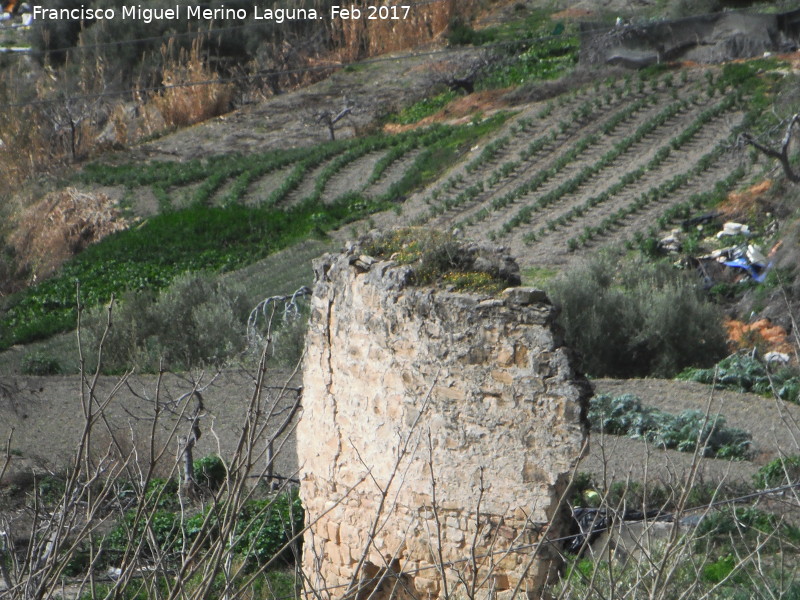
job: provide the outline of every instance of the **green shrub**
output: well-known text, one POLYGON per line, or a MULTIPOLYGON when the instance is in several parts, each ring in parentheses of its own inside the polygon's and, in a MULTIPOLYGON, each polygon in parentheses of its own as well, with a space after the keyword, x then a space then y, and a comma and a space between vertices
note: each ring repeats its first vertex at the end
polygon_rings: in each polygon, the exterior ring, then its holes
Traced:
POLYGON ((735 569, 737 561, 731 554, 727 554, 727 555, 715 561, 704 566, 702 572, 703 579, 712 583, 719 583, 729 576, 735 569))
POLYGON ((22 359, 21 370, 23 374, 28 375, 43 376, 60 374, 64 372, 62 365, 58 359, 42 351, 32 351, 24 355, 22 359))
MULTIPOLYGON (((287 544, 292 538, 303 530, 304 513, 297 488, 266 500, 254 500, 247 503, 241 513, 241 518, 237 527, 237 543, 234 550, 251 562, 253 567, 261 565, 275 557, 287 544)), ((295 558, 291 549, 287 549, 278 556, 281 560, 292 563, 295 558)))
POLYGON ((781 457, 774 459, 765 465, 761 467, 753 477, 755 485, 759 488, 771 488, 796 483, 800 480, 800 455, 791 455, 793 456, 781 457))
POLYGON ((592 430, 613 435, 623 435, 636 439, 643 439, 659 447, 687 452, 694 452, 698 444, 703 450, 703 456, 730 459, 746 459, 750 453, 751 435, 739 429, 726 427, 724 417, 718 416, 710 418, 700 411, 687 410, 676 416, 652 407, 643 406, 640 399, 634 395, 627 394, 612 398, 608 395, 598 395, 591 399, 588 417, 592 430))
POLYGON ((560 322, 564 328, 567 343, 578 352, 581 369, 593 376, 630 377, 653 376, 671 376, 688 366, 709 366, 726 354, 726 336, 718 308, 705 299, 693 278, 669 265, 648 263, 642 259, 619 260, 610 253, 601 255, 551 281, 548 290, 555 304, 561 307, 560 322))
POLYGON ((180 526, 181 520, 180 513, 167 510, 158 510, 142 516, 137 523, 135 509, 125 513, 120 523, 109 532, 104 541, 104 546, 112 562, 125 554, 127 547, 138 545, 143 538, 145 541, 142 547, 142 551, 145 556, 152 558, 153 553, 148 543, 151 539, 160 551, 172 554, 180 549, 183 539, 183 533, 180 526), (146 520, 151 516, 150 527, 146 527, 146 520), (147 535, 148 531, 152 533, 152 537, 147 535))
POLYGON ((176 478, 170 478, 166 479, 160 478, 154 478, 149 481, 145 494, 145 502, 159 509, 169 509, 176 508, 179 504, 177 496, 178 490, 178 484, 176 478))
POLYGON ((714 367, 705 369, 697 368, 689 368, 677 375, 678 379, 709 384, 713 384, 718 388, 768 395, 776 394, 780 399, 796 402, 800 401, 800 374, 795 367, 786 367, 777 369, 774 373, 768 373, 767 367, 749 352, 742 352, 725 357, 714 367))
MULTIPOLYGON (((185 369, 208 364, 219 365, 244 348, 245 340, 244 329, 249 309, 242 291, 206 273, 185 273, 157 295, 147 291, 130 292, 124 295, 113 315, 113 326, 108 334, 104 353, 105 367, 112 371, 124 369, 134 365, 143 370, 158 370, 162 358, 170 369, 185 369)), ((106 322, 105 310, 96 309, 87 320, 87 329, 97 341, 102 337, 106 322)))
MULTIPOLYGON (((276 558, 285 563, 292 563, 295 558, 294 550, 299 550, 299 544, 293 548, 286 547, 296 535, 303 531, 304 513, 297 488, 265 499, 246 501, 235 517, 233 551, 251 567, 256 567, 276 558)), ((178 559, 176 554, 185 542, 191 543, 200 534, 209 542, 219 536, 217 516, 214 505, 209 505, 205 510, 183 516, 178 505, 166 509, 158 508, 153 510, 150 528, 152 536, 145 536, 146 526, 143 518, 136 523, 136 510, 127 511, 105 538, 104 546, 111 562, 122 556, 128 546, 138 544, 141 539, 147 540, 141 551, 146 558, 153 553, 147 544, 151 539, 160 551, 167 553, 168 558, 178 559)), ((174 486, 174 481, 154 480, 148 490, 174 486)))
POLYGON ((747 534, 766 534, 774 532, 778 521, 777 516, 749 506, 736 508, 727 507, 710 513, 704 516, 697 527, 697 537, 707 536, 718 539, 728 538, 732 535, 747 534))
POLYGON ((217 455, 208 455, 194 462, 194 474, 196 482, 200 485, 211 490, 218 490, 227 478, 227 469, 222 459, 217 455))
POLYGON ((46 505, 51 505, 59 501, 64 495, 66 487, 66 481, 61 477, 50 474, 45 474, 38 480, 37 491, 42 502, 46 505))

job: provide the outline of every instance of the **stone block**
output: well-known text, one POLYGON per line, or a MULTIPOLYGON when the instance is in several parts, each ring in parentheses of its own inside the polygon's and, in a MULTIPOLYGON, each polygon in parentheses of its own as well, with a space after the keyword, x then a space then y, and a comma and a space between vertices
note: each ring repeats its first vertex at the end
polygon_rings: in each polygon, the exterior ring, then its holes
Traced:
POLYGON ((502 294, 505 300, 510 304, 521 306, 526 306, 537 303, 551 304, 545 291, 530 287, 516 287, 503 290, 502 294))

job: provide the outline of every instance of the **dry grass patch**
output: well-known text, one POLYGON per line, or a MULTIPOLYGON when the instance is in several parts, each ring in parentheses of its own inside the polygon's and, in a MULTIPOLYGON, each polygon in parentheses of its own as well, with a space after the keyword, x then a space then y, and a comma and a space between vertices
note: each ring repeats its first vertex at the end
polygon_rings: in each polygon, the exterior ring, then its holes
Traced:
POLYGON ((417 47, 440 40, 449 28, 454 19, 474 16, 478 7, 476 0, 445 0, 440 2, 423 3, 412 6, 408 13, 399 5, 395 8, 388 4, 380 9, 391 11, 387 14, 372 13, 369 7, 363 4, 357 5, 362 11, 362 19, 337 19, 333 21, 334 38, 338 40, 338 56, 341 61, 348 62, 368 57, 417 47))
POLYGON ((127 228, 128 223, 122 216, 115 202, 103 193, 83 193, 71 187, 48 194, 38 202, 23 211, 9 240, 21 262, 18 269, 32 281, 47 277, 73 255, 110 234, 127 228))
POLYGON ((188 126, 227 112, 231 105, 233 90, 231 84, 213 83, 219 78, 207 65, 201 54, 199 37, 193 44, 189 52, 181 50, 176 60, 168 58, 173 54, 173 41, 162 47, 162 55, 165 66, 162 79, 165 89, 154 97, 151 102, 163 118, 166 127, 188 126))

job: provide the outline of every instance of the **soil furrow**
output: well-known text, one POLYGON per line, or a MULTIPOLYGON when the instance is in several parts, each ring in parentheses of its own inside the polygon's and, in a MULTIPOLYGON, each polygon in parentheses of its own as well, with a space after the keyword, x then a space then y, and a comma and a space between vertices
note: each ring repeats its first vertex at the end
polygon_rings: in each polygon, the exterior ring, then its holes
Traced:
POLYGON ((345 194, 353 192, 361 192, 368 184, 375 166, 386 153, 387 149, 369 153, 352 161, 337 172, 327 181, 321 195, 323 202, 329 203, 345 194))
MULTIPOLYGON (((677 174, 674 170, 661 169, 657 175, 648 178, 633 189, 628 189, 623 193, 566 226, 543 235, 534 242, 525 244, 523 232, 516 232, 510 245, 515 248, 527 247, 527 253, 535 258, 537 264, 558 265, 568 263, 586 252, 594 252, 596 248, 610 243, 607 237, 597 238, 586 247, 573 252, 569 251, 568 240, 579 235, 587 225, 595 225, 622 208, 627 206, 643 193, 655 188, 677 174)), ((712 189, 715 183, 725 178, 737 166, 731 161, 726 165, 722 159, 718 159, 708 170, 692 178, 688 183, 665 198, 651 203, 635 213, 618 222, 613 229, 615 239, 624 237, 620 232, 631 232, 648 229, 666 209, 679 202, 684 201, 694 194, 712 189)), ((693 165, 714 146, 724 140, 728 132, 724 131, 714 136, 704 136, 704 143, 699 142, 694 150, 683 152, 683 165, 693 165)))
POLYGON ((398 159, 393 161, 384 171, 379 179, 366 187, 363 193, 368 197, 373 198, 377 198, 386 194, 393 185, 401 180, 420 154, 421 149, 415 149, 408 152, 398 159))
POLYGON ((245 205, 250 206, 258 206, 266 202, 275 189, 279 187, 292 171, 294 164, 268 173, 251 182, 242 200, 245 205))
MULTIPOLYGON (((491 231, 498 231, 524 207, 530 205, 534 205, 539 199, 572 179, 588 166, 595 164, 617 143, 634 132, 664 110, 664 105, 657 103, 653 103, 632 115, 630 119, 620 124, 593 144, 541 186, 518 199, 514 202, 498 210, 493 211, 483 222, 476 225, 483 229, 491 231)), ((658 136, 657 132, 672 131, 672 127, 666 128, 669 122, 659 126, 649 135, 658 136)), ((591 186, 589 180, 581 186, 584 190, 591 186)), ((598 173, 591 177, 595 179, 602 175, 598 173)), ((606 174, 608 166, 600 172, 606 174)), ((629 150, 622 156, 630 156, 629 150)))
MULTIPOLYGON (((607 119, 584 126, 571 137, 548 142, 531 160, 521 162, 517 168, 509 172, 494 186, 484 185, 487 189, 468 203, 445 212, 442 216, 431 221, 431 225, 450 224, 456 218, 462 223, 468 220, 483 222, 475 225, 481 229, 492 229, 485 220, 495 218, 496 214, 513 213, 521 203, 524 203, 524 197, 498 208, 492 205, 505 195, 530 182, 541 173, 553 168, 560 159, 573 149, 574 144, 595 134, 599 137, 594 143, 590 143, 581 154, 582 162, 570 161, 555 174, 544 181, 536 190, 529 192, 528 196, 544 193, 571 177, 587 162, 592 162, 599 158, 605 150, 604 146, 611 140, 623 137, 619 132, 622 123, 604 135, 599 134, 603 126, 614 115, 608 115, 607 119)), ((632 123, 634 128, 649 117, 650 111, 646 109, 629 114, 623 123, 632 123)), ((466 180, 465 186, 472 185, 480 179, 472 178, 466 180)))
MULTIPOLYGON (((574 208, 582 205, 589 199, 604 193, 617 184, 625 174, 646 166, 655 156, 661 147, 669 147, 669 140, 660 134, 663 128, 676 132, 682 131, 693 123, 705 107, 699 107, 680 114, 669 120, 658 130, 649 134, 641 141, 633 146, 601 171, 591 176, 575 193, 566 195, 558 202, 537 212, 535 220, 532 224, 537 232, 550 221, 563 217, 574 208)), ((692 156, 692 160, 699 158, 694 151, 699 149, 705 152, 711 146, 717 143, 717 123, 727 117, 723 116, 711 120, 703 127, 692 140, 678 150, 672 150, 669 158, 678 155, 683 165, 684 155, 692 156)), ((621 191, 620 195, 638 196, 643 189, 648 189, 675 174, 674 166, 664 161, 655 168, 645 173, 641 179, 633 182, 621 191)), ((592 206, 591 211, 594 215, 598 208, 592 206)), ((600 206, 605 206, 609 202, 603 202, 600 206)))
MULTIPOLYGON (((584 136, 597 132, 608 119, 628 105, 634 104, 643 98, 634 96, 614 97, 610 104, 599 105, 591 104, 591 112, 581 118, 573 116, 586 101, 580 95, 565 104, 545 110, 548 104, 537 104, 525 111, 484 144, 484 148, 505 135, 512 139, 490 159, 481 162, 468 171, 466 166, 478 158, 480 152, 468 162, 453 170, 452 176, 463 178, 463 182, 442 189, 442 184, 435 188, 440 190, 437 202, 444 204, 454 201, 459 192, 481 180, 486 190, 482 196, 474 199, 467 204, 474 207, 491 194, 499 195, 509 190, 509 182, 514 183, 520 177, 532 171, 540 171, 548 167, 540 163, 546 160, 548 165, 555 161, 560 150, 573 144, 584 136), (504 174, 500 181, 495 181, 491 186, 492 176, 509 163, 518 163, 515 168, 504 174), (529 149, 532 144, 536 146, 536 151, 531 153, 529 149), (525 135, 535 130, 535 135, 529 138, 525 135)), ((629 119, 647 110, 657 110, 667 102, 666 93, 663 99, 660 94, 658 100, 630 115, 629 119)), ((604 143, 625 137, 622 127, 628 119, 605 135, 604 143)))
POLYGON ((317 180, 321 175, 329 164, 330 164, 337 158, 334 157, 323 162, 312 169, 306 172, 300 184, 285 197, 278 205, 282 208, 287 209, 297 205, 310 196, 315 190, 317 180))

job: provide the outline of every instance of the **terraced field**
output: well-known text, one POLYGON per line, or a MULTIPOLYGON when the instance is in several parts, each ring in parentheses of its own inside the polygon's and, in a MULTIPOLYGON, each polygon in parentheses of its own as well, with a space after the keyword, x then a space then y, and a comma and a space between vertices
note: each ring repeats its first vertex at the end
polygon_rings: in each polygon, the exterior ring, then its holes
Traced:
POLYGON ((643 87, 620 81, 603 88, 586 88, 559 103, 529 107, 484 145, 477 156, 448 175, 444 181, 423 195, 413 223, 462 229, 467 237, 487 237, 509 246, 525 265, 561 266, 607 242, 633 238, 636 234, 665 228, 680 212, 699 207, 718 184, 728 189, 745 174, 728 155, 732 135, 745 116, 737 109, 733 90, 709 89, 706 72, 688 71, 678 84, 670 74, 643 87))
MULTIPOLYGON (((180 209, 197 203, 223 207, 238 204, 287 210, 310 204, 330 205, 345 199, 356 204, 390 200, 396 208, 375 216, 356 229, 363 230, 372 225, 412 224, 458 229, 471 238, 490 239, 508 246, 524 266, 560 267, 606 243, 639 237, 668 227, 671 221, 698 208, 711 195, 732 187, 745 173, 728 152, 734 134, 744 118, 736 90, 724 85, 717 69, 693 68, 647 76, 637 74, 597 82, 550 101, 521 106, 500 128, 466 152, 459 163, 433 184, 407 198, 403 181, 426 172, 434 155, 447 145, 448 135, 471 125, 443 126, 319 145, 311 149, 240 157, 224 156, 211 167, 186 167, 185 173, 167 185, 157 177, 135 181, 121 177, 107 183, 125 183, 131 198, 158 198, 161 209, 180 209)), ((349 237, 351 228, 335 237, 349 237)))

